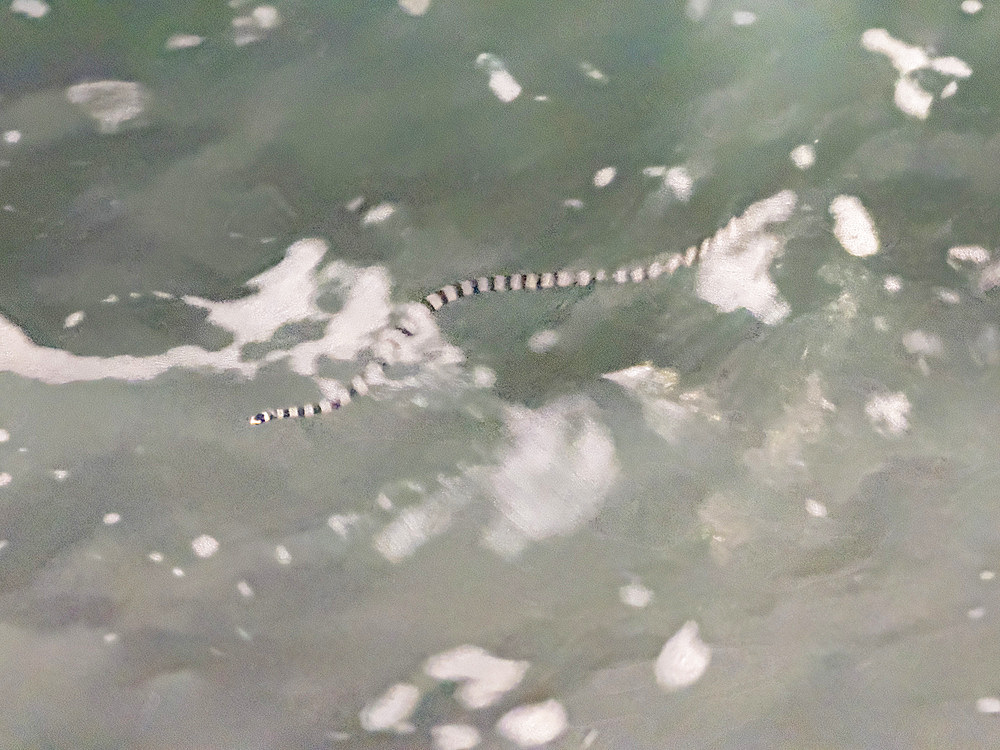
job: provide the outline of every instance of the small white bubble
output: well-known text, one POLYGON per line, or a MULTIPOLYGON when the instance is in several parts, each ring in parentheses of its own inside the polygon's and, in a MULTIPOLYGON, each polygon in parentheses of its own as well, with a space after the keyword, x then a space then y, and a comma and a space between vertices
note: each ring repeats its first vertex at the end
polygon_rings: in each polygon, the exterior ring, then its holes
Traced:
POLYGON ((7 539, 0 539, 0 550, 2 550, 8 546, 9 542, 7 539))
POLYGON ((172 570, 173 575, 176 577, 184 577, 185 573, 180 567, 174 567, 172 570))
POLYGON ((12 481, 12 475, 7 472, 0 472, 0 487, 9 485, 12 481))
POLYGON ((982 619, 985 614, 985 609, 982 607, 978 607, 967 610, 967 617, 971 620, 975 620, 982 619))
POLYGON ((19 13, 31 18, 38 19, 46 15, 50 11, 50 6, 42 0, 13 0, 10 7, 12 12, 19 13))
POLYGON ((983 3, 979 0, 964 0, 960 5, 961 11, 969 15, 973 15, 979 12, 984 8, 983 3))
POLYGON ((163 554, 157 551, 152 551, 147 555, 148 559, 155 563, 161 563, 164 558, 163 554))
POLYGON ((14 130, 10 130, 3 133, 3 140, 8 144, 13 145, 17 143, 21 140, 22 135, 20 131, 14 130))
POLYGON ((573 198, 563 200, 563 205, 564 207, 576 210, 580 210, 584 208, 584 204, 582 200, 573 198))
POLYGON ((10 437, 10 433, 5 429, 0 428, 0 443, 9 441, 10 437))
POLYGON ((54 469, 51 473, 54 478, 58 481, 63 481, 68 478, 69 472, 65 470, 59 469, 54 469))
POLYGON ((109 632, 103 635, 103 640, 105 643, 110 644, 117 642, 119 640, 119 636, 117 633, 109 632))
POLYGON ((757 17, 755 13, 748 11, 735 11, 732 15, 732 21, 733 25, 742 27, 751 25, 757 21, 757 17))
POLYGON ((989 570, 984 570, 980 572, 979 576, 981 580, 986 581, 993 580, 995 577, 995 571, 989 570))
POLYGON ((175 34, 168 38, 165 44, 166 49, 173 50, 187 49, 199 46, 205 40, 201 36, 190 34, 175 34))
POLYGON ((362 219, 362 225, 367 226, 374 224, 381 223, 385 221, 395 213, 396 207, 390 203, 382 203, 372 208, 366 213, 362 219))
POLYGON ((103 520, 104 525, 113 525, 118 523, 121 519, 121 515, 116 512, 109 512, 104 515, 103 520))
POLYGON ((250 598, 254 596, 254 592, 252 588, 246 580, 242 580, 237 583, 237 590, 242 596, 246 598, 250 598))
POLYGON ((277 561, 281 564, 288 565, 291 561, 291 556, 287 548, 282 545, 278 545, 275 549, 274 556, 277 561))
POLYGON ((101 300, 102 303, 109 304, 117 303, 119 300, 118 296, 114 294, 111 294, 101 300))

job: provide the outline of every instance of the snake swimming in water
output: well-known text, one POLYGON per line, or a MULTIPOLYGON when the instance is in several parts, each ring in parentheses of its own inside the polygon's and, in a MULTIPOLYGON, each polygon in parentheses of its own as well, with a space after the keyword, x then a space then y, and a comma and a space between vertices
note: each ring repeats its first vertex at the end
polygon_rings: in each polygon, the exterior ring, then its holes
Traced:
MULTIPOLYGON (((499 274, 474 278, 448 285, 423 297, 420 302, 433 313, 460 299, 489 292, 530 291, 566 288, 590 288, 597 284, 611 282, 619 284, 636 283, 672 274, 680 267, 689 267, 698 261, 704 249, 704 245, 690 247, 684 254, 676 253, 663 261, 654 261, 646 265, 620 268, 610 275, 604 269, 594 272, 561 270, 556 272, 499 274)), ((258 425, 274 420, 313 416, 339 410, 357 396, 364 396, 369 392, 370 384, 362 374, 353 378, 347 393, 340 397, 297 406, 262 411, 248 418, 251 425, 258 425)), ((376 360, 377 367, 383 371, 388 363, 376 360)), ((396 328, 406 336, 414 335, 405 328, 396 328)))

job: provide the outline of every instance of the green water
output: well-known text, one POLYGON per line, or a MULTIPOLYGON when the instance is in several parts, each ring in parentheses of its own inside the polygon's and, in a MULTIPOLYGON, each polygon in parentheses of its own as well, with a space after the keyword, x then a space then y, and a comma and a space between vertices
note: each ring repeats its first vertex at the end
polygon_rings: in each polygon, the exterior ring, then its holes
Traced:
POLYGON ((0 480, 0 748, 447 748, 435 727, 468 724, 484 748, 516 747, 497 724, 514 707, 557 700, 568 717, 552 748, 988 748, 1000 742, 990 699, 1000 695, 1000 526, 998 269, 997 12, 944 3, 459 2, 435 0, 417 17, 390 3, 277 2, 277 20, 241 2, 54 2, 43 17, 0 11, 0 315, 0 480), (746 266, 710 279, 699 265, 643 284, 483 296, 416 319, 417 336, 390 369, 392 383, 329 417, 248 427, 259 409, 314 401, 376 359, 382 333, 360 334, 366 312, 392 326, 419 297, 463 278, 525 270, 619 268, 696 245, 778 191, 794 191, 795 210, 766 229, 782 247, 754 281, 746 266), (463 704, 453 682, 431 679, 424 660, 465 643, 530 664, 521 682, 479 709, 463 704), (925 67, 907 74, 934 96, 926 119, 905 114, 892 100, 897 70, 860 40, 875 27, 932 58, 959 57, 974 73, 962 79, 925 67), (309 237, 326 242, 321 262, 291 279, 276 307, 219 307, 182 300, 264 300, 246 281, 279 266, 291 245, 309 237), (666 641, 692 619, 712 654, 706 671, 681 691, 658 686, 653 665, 666 641), (141 83, 142 112, 109 128, 67 97, 72 85, 103 80, 141 83), (839 243, 828 207, 837 195, 857 196, 878 228, 879 253, 857 258, 839 243), (786 312, 770 323, 742 308, 725 312, 702 292, 704 283, 742 291, 769 278, 786 312), (396 725, 369 732, 364 712, 395 683, 415 684, 420 702, 396 725), (522 88, 509 103, 492 93, 479 54, 493 54, 522 88), (687 201, 643 169, 682 167, 692 180, 687 201), (648 362, 657 369, 632 388, 600 376, 648 362), (956 246, 981 246, 990 256, 982 264, 947 260, 956 246), (644 608, 623 603, 619 589, 636 582, 653 594, 644 608), (802 143, 815 147, 815 165, 800 170, 788 155, 802 143), (312 340, 340 348, 294 365, 312 340), (173 34, 199 34, 200 45, 168 50, 173 34), (396 209, 384 222, 364 220, 380 204, 396 209), (192 543, 206 535, 219 546, 203 556, 192 543), (612 165, 615 180, 598 188, 594 174, 612 165), (274 328, 255 338, 244 331, 268 319, 274 328), (734 25, 733 12, 753 11, 754 23, 734 25), (210 313, 235 309, 228 328, 210 313))

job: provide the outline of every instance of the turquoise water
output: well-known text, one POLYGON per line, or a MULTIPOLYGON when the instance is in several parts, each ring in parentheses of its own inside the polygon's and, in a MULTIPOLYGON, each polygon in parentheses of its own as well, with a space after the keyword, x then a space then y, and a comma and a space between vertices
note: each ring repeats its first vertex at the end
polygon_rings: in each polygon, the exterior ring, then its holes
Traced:
POLYGON ((590 2, 221 3, 17 2, 0 14, 0 648, 7 678, 0 690, 1 748, 824 748, 992 747, 1000 742, 998 431, 1000 148, 997 132, 996 10, 954 3, 590 2), (416 302, 446 284, 500 272, 650 268, 651 260, 676 271, 643 282, 485 295, 431 313, 416 302), (341 396, 359 374, 374 385, 335 415, 249 426, 259 410, 341 396), (693 246, 700 258, 689 267, 670 258, 693 246))

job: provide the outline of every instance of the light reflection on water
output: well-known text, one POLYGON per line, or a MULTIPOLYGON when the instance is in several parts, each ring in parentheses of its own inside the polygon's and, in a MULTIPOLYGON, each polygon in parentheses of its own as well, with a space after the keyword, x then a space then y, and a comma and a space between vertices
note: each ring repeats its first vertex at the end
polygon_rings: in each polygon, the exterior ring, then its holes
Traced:
POLYGON ((281 748, 348 747, 989 747, 998 741, 997 553, 998 309, 996 78, 989 65, 998 21, 973 3, 920 5, 656 3, 546 5, 405 0, 396 5, 310 3, 125 9, 16 2, 3 24, 15 32, 0 54, 0 270, 0 653, 9 667, 0 724, 2 747, 281 748), (449 282, 522 270, 647 268, 656 259, 671 271, 637 284, 483 295, 431 313, 413 301, 449 282), (336 397, 359 372, 380 382, 335 415, 249 427, 254 410, 336 397), (695 246, 698 262, 670 261, 695 246))

